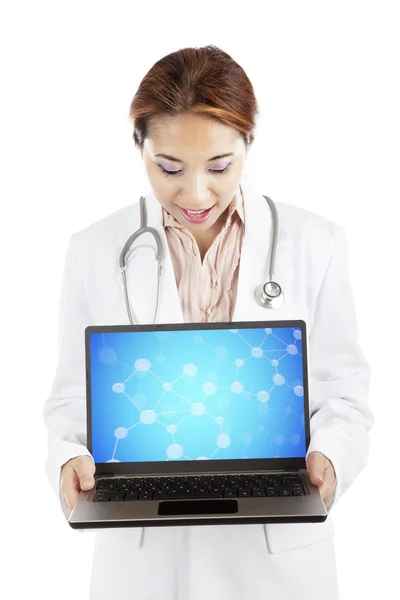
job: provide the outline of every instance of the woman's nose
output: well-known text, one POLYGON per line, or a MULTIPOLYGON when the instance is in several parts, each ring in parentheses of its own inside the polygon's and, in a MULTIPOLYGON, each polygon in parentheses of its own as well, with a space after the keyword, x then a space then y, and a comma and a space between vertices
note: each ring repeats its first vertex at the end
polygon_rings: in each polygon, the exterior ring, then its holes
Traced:
POLYGON ((207 180, 202 177, 196 177, 198 178, 193 178, 186 184, 184 184, 183 197, 185 199, 186 205, 194 210, 203 208, 208 206, 211 196, 207 180))

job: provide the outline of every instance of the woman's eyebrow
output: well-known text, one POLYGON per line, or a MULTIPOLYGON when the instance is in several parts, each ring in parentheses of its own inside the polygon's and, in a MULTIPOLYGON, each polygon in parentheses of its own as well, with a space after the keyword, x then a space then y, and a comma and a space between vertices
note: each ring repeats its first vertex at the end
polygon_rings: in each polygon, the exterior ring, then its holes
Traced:
MULTIPOLYGON (((171 161, 176 162, 183 163, 184 161, 166 154, 161 153, 154 155, 157 157, 161 157, 171 161)), ((223 154, 215 156, 211 158, 206 162, 209 162, 218 159, 230 156, 234 156, 234 154, 232 153, 225 153, 227 154, 223 154)))

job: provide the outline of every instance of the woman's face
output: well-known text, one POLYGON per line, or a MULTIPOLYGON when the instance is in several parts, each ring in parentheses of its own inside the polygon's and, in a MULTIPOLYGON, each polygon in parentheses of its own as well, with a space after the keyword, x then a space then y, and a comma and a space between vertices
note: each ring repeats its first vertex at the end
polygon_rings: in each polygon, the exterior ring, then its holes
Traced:
POLYGON ((207 231, 215 225, 218 220, 224 219, 223 214, 238 191, 242 180, 247 151, 243 138, 237 131, 209 118, 192 114, 188 114, 164 119, 154 123, 143 147, 142 156, 151 186, 155 195, 163 207, 194 235, 207 231))

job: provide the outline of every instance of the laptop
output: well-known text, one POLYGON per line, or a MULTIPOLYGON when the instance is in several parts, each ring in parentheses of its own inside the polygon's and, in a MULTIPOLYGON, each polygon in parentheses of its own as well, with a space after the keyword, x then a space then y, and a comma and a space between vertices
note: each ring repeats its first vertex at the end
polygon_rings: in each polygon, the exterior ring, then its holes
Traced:
POLYGON ((305 460, 310 437, 306 322, 300 320, 183 324, 97 326, 86 327, 85 334, 87 389, 87 445, 96 465, 94 489, 81 492, 69 517, 69 525, 74 529, 190 525, 323 522, 328 514, 318 488, 310 482, 305 460))

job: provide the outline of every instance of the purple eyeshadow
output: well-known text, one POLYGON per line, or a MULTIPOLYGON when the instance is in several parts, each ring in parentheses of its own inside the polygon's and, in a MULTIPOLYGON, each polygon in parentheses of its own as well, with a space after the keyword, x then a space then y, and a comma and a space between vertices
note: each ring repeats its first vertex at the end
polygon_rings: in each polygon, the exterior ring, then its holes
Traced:
POLYGON ((179 171, 179 169, 176 169, 172 168, 168 165, 160 163, 158 163, 160 167, 161 166, 164 169, 168 171, 175 172, 179 171))
MULTIPOLYGON (((174 168, 162 163, 158 163, 159 166, 168 171, 173 172, 178 172, 181 170, 179 169, 174 169, 174 168)), ((213 165, 211 170, 223 170, 229 166, 230 164, 231 163, 228 163, 224 164, 213 165)))

